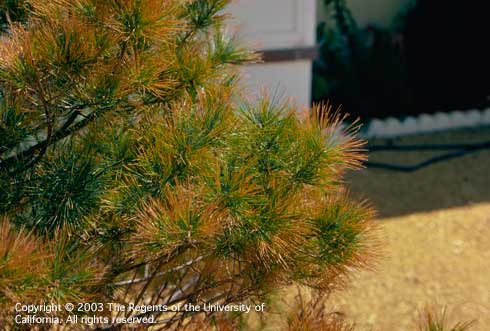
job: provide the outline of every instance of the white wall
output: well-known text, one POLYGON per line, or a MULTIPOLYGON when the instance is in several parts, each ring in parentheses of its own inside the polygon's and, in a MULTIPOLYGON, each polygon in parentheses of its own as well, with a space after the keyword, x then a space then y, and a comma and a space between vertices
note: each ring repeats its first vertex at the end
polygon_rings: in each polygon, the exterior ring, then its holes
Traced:
POLYGON ((272 49, 285 48, 297 46, 311 46, 315 44, 315 31, 316 19, 315 4, 316 0, 234 0, 229 7, 229 11, 234 17, 233 23, 239 28, 240 32, 244 39, 253 43, 260 49, 272 49))
MULTIPOLYGON (((258 50, 272 50, 311 46, 315 46, 316 8, 316 0, 235 0, 229 8, 230 13, 236 18, 232 21, 242 38, 258 50)), ((287 97, 291 97, 299 106, 308 105, 310 101, 311 89, 311 60, 290 61, 258 64, 248 66, 243 69, 243 80, 250 95, 259 96, 264 90, 271 94, 278 93, 287 97)))
POLYGON ((280 62, 272 63, 251 65, 244 68, 243 73, 242 80, 246 82, 246 87, 248 95, 254 98, 260 97, 264 90, 271 96, 281 97, 289 100, 300 107, 309 105, 311 92, 311 60, 298 60, 296 61, 280 62))

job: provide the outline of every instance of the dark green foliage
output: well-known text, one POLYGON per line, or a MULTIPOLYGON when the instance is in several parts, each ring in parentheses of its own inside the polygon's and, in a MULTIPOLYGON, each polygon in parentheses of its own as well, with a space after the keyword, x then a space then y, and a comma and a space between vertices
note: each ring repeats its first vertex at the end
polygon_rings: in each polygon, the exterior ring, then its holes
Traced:
POLYGON ((28 1, 22 0, 5 0, 0 3, 0 31, 7 31, 9 24, 19 22, 23 23, 26 21, 29 8, 28 1))
POLYGON ((21 142, 28 137, 29 130, 25 126, 25 115, 20 110, 18 106, 9 102, 0 95, 0 153, 4 153, 21 142))
POLYGON ((100 275, 102 274, 101 266, 96 264, 93 259, 93 254, 88 247, 83 246, 63 235, 56 237, 50 248, 51 253, 51 257, 48 261, 49 272, 46 276, 45 281, 48 286, 48 291, 46 295, 47 302, 57 302, 80 301, 87 297, 94 295, 101 283, 100 275))
POLYGON ((408 83, 407 68, 400 31, 373 26, 362 28, 357 24, 344 0, 326 0, 324 9, 331 20, 318 24, 317 34, 320 45, 320 58, 314 62, 313 95, 313 101, 332 100, 342 104, 350 113, 365 119, 376 117, 399 116, 413 112, 413 94, 408 83))
POLYGON ((228 0, 215 0, 207 1, 195 0, 191 0, 187 6, 186 17, 190 19, 191 25, 193 31, 204 29, 216 23, 216 19, 220 20, 223 17, 217 16, 222 9, 228 4, 228 0))
POLYGON ((57 229, 66 228, 77 232, 86 226, 86 218, 98 208, 101 194, 107 181, 103 169, 99 168, 94 158, 90 154, 90 150, 79 152, 65 146, 58 157, 51 159, 47 159, 40 164, 32 176, 28 196, 33 201, 31 219, 30 223, 39 230, 51 232, 57 229))
POLYGON ((346 206, 341 202, 337 202, 320 212, 320 216, 313 221, 318 235, 317 242, 318 259, 323 263, 344 266, 361 247, 358 246, 363 244, 361 238, 364 230, 362 221, 370 217, 362 207, 351 205, 346 206))

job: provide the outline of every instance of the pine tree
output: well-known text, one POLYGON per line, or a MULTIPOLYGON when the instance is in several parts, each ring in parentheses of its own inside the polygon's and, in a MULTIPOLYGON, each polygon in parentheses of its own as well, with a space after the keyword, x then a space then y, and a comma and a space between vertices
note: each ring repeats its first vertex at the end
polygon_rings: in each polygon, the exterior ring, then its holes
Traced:
MULTIPOLYGON (((354 137, 356 127, 342 127, 343 117, 329 105, 317 106, 306 114, 286 103, 265 97, 257 102, 247 102, 238 79, 237 65, 258 60, 257 55, 240 46, 237 40, 224 32, 226 0, 33 0, 2 2, 0 48, 0 323, 3 329, 36 329, 14 324, 14 303, 47 303, 90 302, 173 306, 262 302, 270 292, 296 283, 320 291, 329 291, 352 268, 364 266, 373 251, 371 210, 362 203, 351 201, 341 183, 345 169, 358 168, 364 158, 361 141, 354 137)), ((213 325, 234 325, 233 316, 180 310, 176 312, 119 312, 119 317, 154 317, 153 330, 213 329, 213 325)), ((121 330, 130 326, 117 322, 99 325, 100 330, 121 330)), ((51 329, 49 325, 38 325, 38 329, 51 329)))

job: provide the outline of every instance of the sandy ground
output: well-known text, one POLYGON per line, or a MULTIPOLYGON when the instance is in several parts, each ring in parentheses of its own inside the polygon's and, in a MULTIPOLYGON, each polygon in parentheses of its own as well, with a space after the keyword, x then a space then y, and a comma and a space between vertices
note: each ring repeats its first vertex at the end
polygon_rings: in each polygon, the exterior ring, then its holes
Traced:
MULTIPOLYGON (((457 206, 465 206, 480 202, 490 202, 490 148, 470 154, 460 158, 436 164, 412 173, 393 172, 379 169, 366 169, 348 174, 347 179, 348 184, 355 196, 369 199, 379 212, 379 216, 383 218, 425 211, 453 208, 457 206)), ((437 144, 480 143, 490 141, 490 127, 486 128, 448 132, 427 135, 411 136, 390 140, 378 140, 368 141, 373 145, 380 145, 390 143, 397 144, 437 144)), ((369 154, 369 161, 411 165, 446 152, 437 152, 378 152, 369 154)))
MULTIPOLYGON (((384 257, 378 263, 376 272, 365 272, 358 274, 349 290, 336 295, 334 302, 340 311, 344 312, 349 320, 355 320, 360 330, 399 331, 416 330, 413 326, 418 311, 427 306, 447 306, 450 319, 456 321, 477 320, 474 331, 490 331, 490 149, 453 160, 434 165, 413 173, 399 173, 376 169, 368 169, 348 174, 347 179, 354 196, 369 199, 379 212, 378 218, 386 241, 384 257)), ((428 143, 465 143, 490 141, 490 128, 475 130, 468 130, 402 138, 392 142, 409 144, 428 143)), ((383 153, 370 154, 370 160, 381 162, 404 163, 413 164, 437 153, 428 152, 404 153, 383 153)), ((386 141, 371 141, 372 144, 386 143, 386 141)))

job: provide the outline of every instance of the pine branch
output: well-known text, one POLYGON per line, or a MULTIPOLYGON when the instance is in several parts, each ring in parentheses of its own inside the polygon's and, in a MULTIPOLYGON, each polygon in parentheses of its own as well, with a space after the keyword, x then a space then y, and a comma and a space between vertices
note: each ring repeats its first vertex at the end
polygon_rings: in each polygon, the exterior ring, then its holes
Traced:
MULTIPOLYGON (((22 160, 29 159, 26 163, 10 172, 13 175, 25 171, 34 165, 44 154, 48 147, 65 138, 90 124, 96 117, 96 112, 94 111, 87 115, 83 115, 83 120, 75 121, 83 114, 76 109, 65 122, 61 128, 55 132, 50 134, 43 140, 32 145, 13 155, 9 156, 2 160, 0 157, 0 169, 7 169, 12 168, 14 164, 22 160)), ((17 146, 21 146, 25 143, 22 143, 17 146)))
POLYGON ((178 271, 190 266, 195 263, 200 261, 206 257, 207 256, 200 256, 196 258, 189 261, 185 263, 170 269, 163 272, 158 273, 153 276, 149 276, 118 282, 117 282, 112 285, 119 286, 131 285, 144 282, 155 279, 168 274, 172 272, 178 271))

